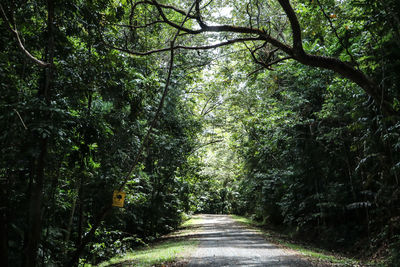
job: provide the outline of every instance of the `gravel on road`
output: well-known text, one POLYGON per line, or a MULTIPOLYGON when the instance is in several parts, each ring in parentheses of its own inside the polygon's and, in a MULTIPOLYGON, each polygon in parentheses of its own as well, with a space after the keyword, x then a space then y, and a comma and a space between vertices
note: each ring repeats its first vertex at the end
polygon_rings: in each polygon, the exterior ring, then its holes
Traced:
POLYGON ((234 266, 275 266, 279 267, 290 266, 312 266, 312 264, 302 259, 293 252, 279 247, 268 242, 258 231, 247 228, 234 220, 228 215, 201 215, 202 221, 200 225, 200 230, 196 234, 196 238, 199 242, 197 250, 193 252, 189 262, 189 267, 195 267, 206 266, 211 267, 234 266))

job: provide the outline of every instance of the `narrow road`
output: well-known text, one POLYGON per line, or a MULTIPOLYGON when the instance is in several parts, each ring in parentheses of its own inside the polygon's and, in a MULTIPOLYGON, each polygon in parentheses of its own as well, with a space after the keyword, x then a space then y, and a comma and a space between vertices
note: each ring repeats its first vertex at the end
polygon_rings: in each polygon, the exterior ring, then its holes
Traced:
POLYGON ((293 253, 280 248, 266 241, 264 237, 254 230, 249 229, 236 222, 227 215, 202 215, 202 221, 200 225, 200 230, 196 235, 196 239, 200 241, 198 248, 192 255, 188 266, 193 267, 206 266, 211 267, 234 266, 277 266, 281 267, 286 266, 312 266, 311 264, 299 258, 293 253))

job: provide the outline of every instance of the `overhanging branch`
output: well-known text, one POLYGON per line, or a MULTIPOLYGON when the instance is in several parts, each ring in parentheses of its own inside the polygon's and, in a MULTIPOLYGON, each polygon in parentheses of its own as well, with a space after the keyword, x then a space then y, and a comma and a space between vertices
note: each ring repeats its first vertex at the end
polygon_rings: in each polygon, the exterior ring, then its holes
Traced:
POLYGON ((4 10, 2 5, 0 4, 1 17, 2 17, 8 29, 12 32, 15 37, 17 41, 18 46, 23 53, 33 62, 39 66, 45 68, 50 66, 51 64, 40 60, 35 57, 26 49, 25 49, 24 45, 23 45, 18 32, 15 25, 13 26, 11 26, 11 24, 4 10))
POLYGON ((303 56, 305 53, 302 45, 301 28, 295 12, 290 4, 289 0, 278 0, 279 3, 283 9, 290 23, 292 31, 293 45, 293 49, 295 53, 299 56, 303 56))
POLYGON ((252 41, 258 41, 263 40, 262 38, 258 37, 254 38, 251 37, 247 38, 241 38, 230 40, 216 44, 212 45, 204 46, 191 46, 177 45, 173 47, 169 47, 157 49, 152 50, 143 52, 128 50, 130 49, 121 48, 109 45, 108 46, 113 49, 115 49, 119 51, 128 53, 132 55, 140 56, 144 56, 168 51, 181 49, 188 50, 208 50, 213 49, 232 44, 241 42, 252 41))
MULTIPOLYGON (((195 18, 201 29, 193 29, 184 27, 184 25, 179 25, 169 19, 164 12, 164 9, 172 10, 182 15, 182 11, 178 8, 174 8, 160 4, 157 0, 145 0, 149 5, 153 5, 158 11, 162 20, 167 24, 176 29, 183 32, 188 35, 192 35, 212 32, 231 33, 247 36, 256 40, 262 40, 287 54, 286 56, 271 62, 274 64, 291 58, 305 65, 330 70, 352 81, 362 88, 369 95, 375 100, 376 105, 380 107, 384 113, 393 115, 398 113, 393 108, 390 100, 386 99, 381 93, 381 89, 379 85, 362 72, 356 69, 348 62, 342 61, 336 58, 309 54, 304 49, 302 44, 301 27, 296 14, 291 5, 289 0, 278 0, 290 24, 293 44, 291 46, 279 40, 281 34, 278 29, 278 37, 274 37, 268 32, 261 28, 255 28, 231 25, 208 25, 202 20, 200 12, 201 10, 199 0, 194 0, 197 5, 194 15, 189 15, 191 19, 195 18)), ((135 52, 120 48, 114 48, 121 51, 136 55, 147 55, 159 52, 168 51, 172 49, 189 49, 193 50, 210 49, 238 42, 233 40, 247 39, 245 38, 239 38, 213 45, 195 47, 185 46, 178 46, 171 48, 165 48, 144 52, 135 52)), ((266 69, 270 68, 270 63, 261 62, 266 69)))

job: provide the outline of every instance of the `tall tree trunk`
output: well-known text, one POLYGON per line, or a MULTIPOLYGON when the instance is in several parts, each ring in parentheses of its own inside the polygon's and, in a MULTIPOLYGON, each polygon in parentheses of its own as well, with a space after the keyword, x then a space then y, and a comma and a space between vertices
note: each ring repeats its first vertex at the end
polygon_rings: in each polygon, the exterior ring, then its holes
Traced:
POLYGON ((8 177, 5 173, 4 177, 0 177, 0 189, 1 187, 0 194, 0 249, 0 265, 4 267, 8 267, 8 228, 8 218, 7 214, 8 208, 8 177))
POLYGON ((26 242, 24 247, 24 251, 23 266, 29 267, 36 265, 37 256, 37 252, 41 236, 42 212, 43 187, 44 181, 44 175, 45 159, 47 152, 47 138, 42 140, 40 145, 41 151, 39 157, 37 161, 37 166, 35 172, 35 180, 32 186, 31 194, 30 199, 29 214, 28 215, 29 219, 28 221, 29 223, 25 238, 26 242))
MULTIPOLYGON (((42 210, 43 191, 45 176, 46 159, 48 147, 48 137, 40 138, 39 142, 40 153, 35 165, 36 165, 30 198, 30 203, 28 217, 28 222, 29 222, 25 236, 25 241, 23 253, 23 266, 27 267, 36 266, 38 248, 40 243, 42 228, 42 216, 43 208, 42 210)), ((38 98, 44 98, 48 105, 50 101, 49 93, 53 77, 54 40, 53 32, 54 22, 54 4, 52 0, 48 0, 47 3, 48 16, 47 25, 48 41, 46 55, 47 59, 50 64, 44 71, 44 77, 45 75, 44 83, 38 94, 38 98)), ((43 119, 46 119, 47 113, 43 119)))

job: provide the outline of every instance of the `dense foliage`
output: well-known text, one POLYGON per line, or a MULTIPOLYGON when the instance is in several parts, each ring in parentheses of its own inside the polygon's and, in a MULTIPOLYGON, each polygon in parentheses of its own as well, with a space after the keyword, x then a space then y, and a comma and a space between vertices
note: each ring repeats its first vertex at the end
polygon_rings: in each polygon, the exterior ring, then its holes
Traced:
POLYGON ((291 43, 294 38, 287 17, 279 15, 286 1, 212 1, 188 14, 176 10, 190 10, 191 1, 160 1, 164 6, 155 6, 156 1, 6 1, 1 2, 0 39, 0 143, 0 256, 5 266, 75 265, 87 262, 96 263, 144 244, 178 227, 186 213, 234 213, 248 216, 288 230, 300 237, 311 240, 330 248, 343 248, 355 251, 391 252, 389 262, 393 265, 400 263, 400 193, 399 189, 400 151, 399 89, 400 73, 400 7, 398 1, 358 0, 290 0, 301 27, 302 44, 306 53, 350 62, 348 68, 371 79, 371 84, 380 89, 379 96, 334 68, 317 68, 295 52, 276 49, 254 37, 254 33, 242 36, 232 28, 225 32, 195 32, 206 28, 201 19, 208 19, 211 25, 231 23, 252 30, 276 35, 279 42, 291 43), (177 36, 177 44, 188 48, 176 51, 170 83, 166 84, 170 55, 168 45, 184 19, 188 20, 177 36), (114 208, 108 214, 100 212, 111 202, 113 192, 122 186, 127 195, 124 208, 114 208), (207 51, 212 45, 237 38, 251 38, 246 41, 228 42, 222 49, 207 51), (157 110, 166 85, 169 90, 158 117, 157 110), (164 48, 158 53, 142 53, 164 48))
MULTIPOLYGON (((2 248, 2 263, 8 257, 10 265, 31 265, 66 264, 69 260, 72 252, 78 248, 84 235, 90 230, 100 210, 111 201, 113 190, 118 189, 130 168, 160 100, 165 81, 164 58, 134 58, 106 47, 101 38, 115 38, 129 32, 109 32, 101 22, 103 17, 107 23, 120 23, 125 13, 117 3, 80 1, 58 1, 53 5, 40 2, 10 1, 3 4, 9 17, 13 16, 26 48, 32 55, 55 64, 48 70, 33 65, 20 50, 16 49, 16 41, 7 28, 5 21, 1 21, 1 83, 1 148, 2 248), (53 13, 52 22, 46 22, 46 17, 53 13)), ((83 259, 89 259, 94 263, 155 238, 179 225, 182 218, 184 181, 175 174, 176 169, 185 164, 187 155, 194 145, 194 138, 199 126, 182 100, 180 89, 184 83, 190 82, 190 76, 181 71, 173 75, 168 96, 150 137, 146 142, 143 158, 124 190, 127 194, 124 209, 114 208, 113 212, 102 222, 92 241, 86 248, 83 259)), ((180 64, 185 64, 184 56, 176 59, 180 64)), ((147 42, 157 42, 157 36, 147 42)))
MULTIPOLYGON (((236 52, 234 57, 219 63, 219 67, 210 67, 217 78, 204 82, 203 88, 218 87, 213 90, 219 106, 207 117, 208 131, 201 136, 209 140, 224 140, 228 147, 214 144, 203 152, 217 164, 203 159, 199 153, 199 160, 204 163, 203 172, 217 178, 218 183, 212 194, 205 192, 203 197, 211 198, 210 207, 217 213, 230 212, 251 216, 270 225, 278 226, 303 239, 309 240, 331 249, 339 249, 356 253, 367 251, 379 256, 388 249, 392 254, 387 264, 398 265, 399 236, 400 232, 399 157, 400 137, 398 116, 386 116, 367 94, 357 86, 329 71, 307 67, 297 62, 287 62, 274 65, 272 70, 260 71, 256 65, 247 65, 249 55, 236 52), (230 192, 228 199, 218 194, 221 190, 230 192), (207 172, 210 167, 218 173, 207 172)), ((332 1, 312 1, 311 4, 301 3, 297 6, 300 20, 307 26, 303 34, 305 50, 313 53, 355 61, 359 69, 381 82, 382 92, 393 99, 393 106, 398 112, 399 84, 398 24, 387 23, 389 17, 399 18, 395 2, 382 3, 377 1, 342 1, 340 5, 332 1), (324 10, 330 21, 323 14, 320 3, 324 4, 324 10)), ((207 105, 207 97, 200 103, 207 105)))

